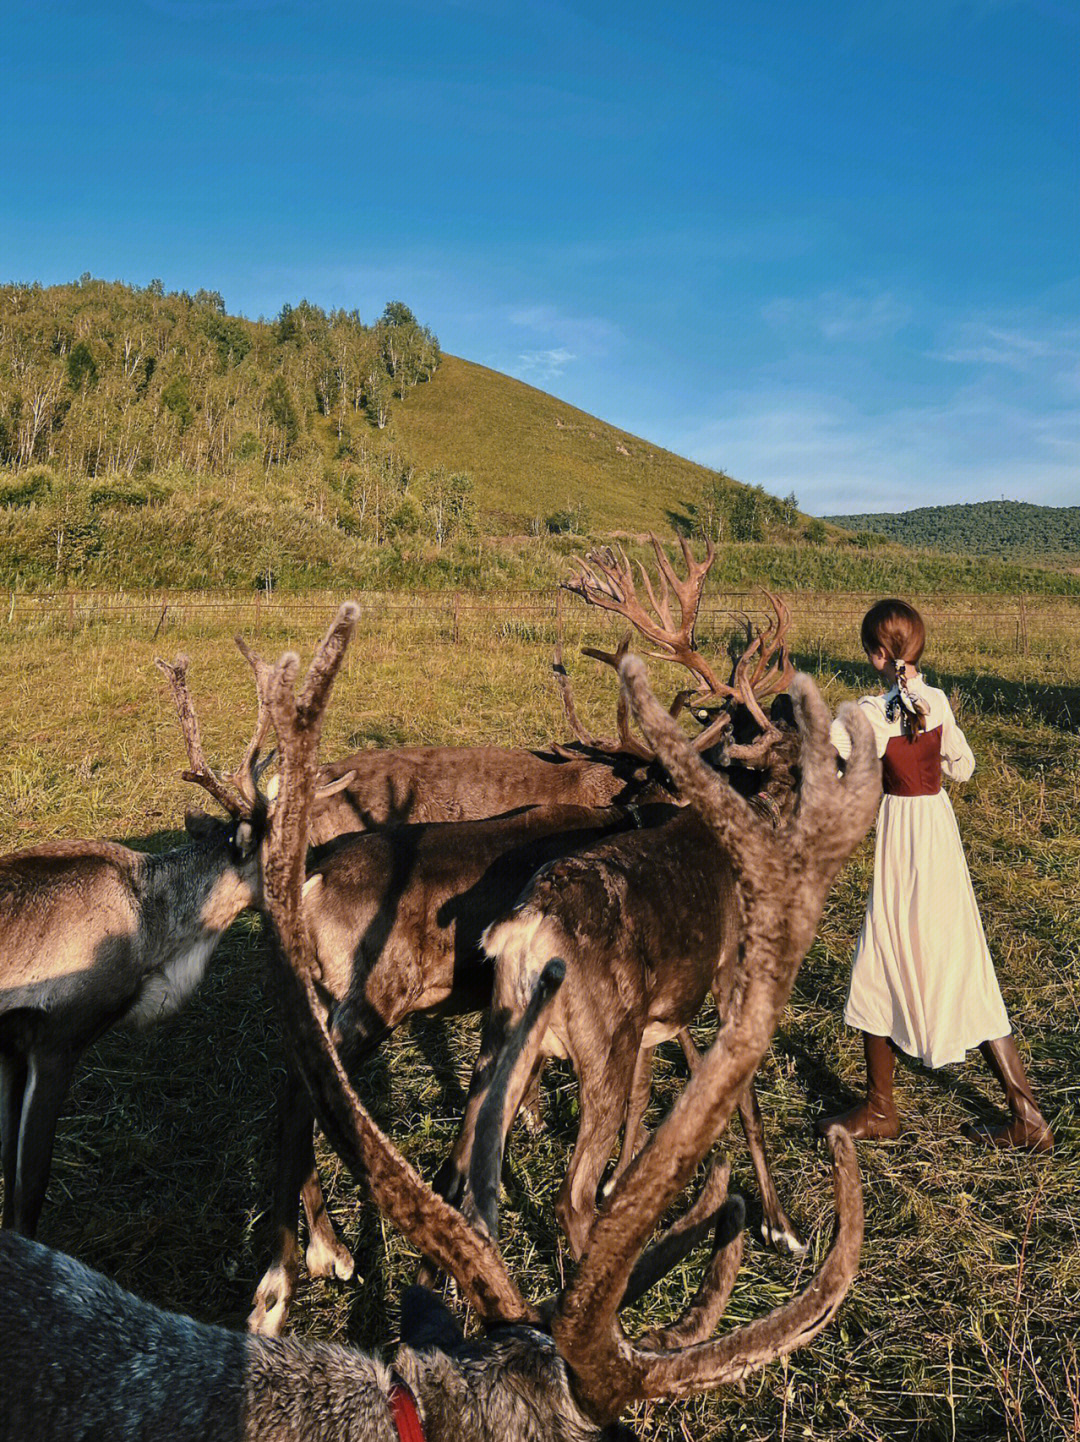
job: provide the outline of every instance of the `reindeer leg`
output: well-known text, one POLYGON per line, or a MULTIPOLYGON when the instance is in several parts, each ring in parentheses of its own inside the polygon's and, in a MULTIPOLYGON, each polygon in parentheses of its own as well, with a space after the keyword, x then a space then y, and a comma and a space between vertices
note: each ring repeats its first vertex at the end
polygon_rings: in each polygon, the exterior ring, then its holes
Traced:
POLYGON ((540 1057, 522 1102, 519 1115, 529 1134, 535 1136, 541 1134, 544 1128, 544 1101, 540 1083, 546 1058, 540 1057))
POLYGON ((0 1224, 6 1229, 14 1226, 18 1147, 24 1096, 27 1078, 27 1064, 25 1056, 14 1052, 0 1054, 0 1158, 2 1162, 4 1201, 0 1224))
POLYGON ((654 1047, 641 1046, 637 1056, 627 1109, 622 1148, 615 1169, 602 1186, 602 1197, 607 1198, 618 1179, 648 1139, 648 1134, 642 1123, 651 1095, 654 1047))
MULTIPOLYGON (((321 1212, 314 1198, 321 1197, 314 1157, 314 1117, 304 1086, 291 1064, 287 1069, 285 1084, 279 1099, 279 1134, 272 1214, 274 1225, 275 1243, 272 1261, 257 1287, 247 1325, 250 1332, 266 1335, 280 1335, 284 1327, 299 1271, 298 1214, 298 1196, 303 1195, 312 1235, 316 1248, 323 1233, 330 1225, 323 1206, 321 1212)), ((332 1241, 340 1247, 330 1230, 332 1241)), ((322 1260, 316 1251, 316 1263, 322 1260)))
POLYGON ((56 1054, 31 1050, 29 1058, 18 1139, 12 1228, 28 1237, 34 1237, 44 1200, 51 1167, 56 1127, 62 1103, 70 1085, 76 1059, 74 1054, 56 1054))
POLYGON ((335 1277, 341 1281, 351 1280, 355 1273, 355 1263, 351 1253, 337 1236, 327 1210, 324 1196, 312 1148, 312 1167, 301 1188, 301 1198, 309 1232, 308 1244, 305 1253, 305 1263, 311 1277, 335 1277))
POLYGON ((701 1054, 688 1028, 684 1027, 677 1032, 676 1036, 684 1055, 691 1076, 693 1076, 701 1060, 701 1054))
POLYGON ((452 1205, 461 1208, 468 1178, 475 1138, 475 1128, 481 1107, 490 1087, 497 1057, 514 1019, 506 1009, 493 1007, 484 1018, 479 1052, 474 1067, 460 1129, 451 1152, 440 1168, 433 1184, 434 1190, 452 1205))
POLYGON ((566 1177, 556 1202, 556 1216, 568 1239, 573 1257, 578 1260, 583 1255, 595 1215, 599 1180, 611 1154, 627 1109, 628 1096, 623 1079, 634 1071, 634 1057, 639 1048, 613 1040, 611 1046, 599 1056, 582 1056, 578 1066, 580 1113, 578 1134, 566 1177))
POLYGON ((752 1079, 738 1104, 740 1118, 758 1183, 764 1215, 761 1230, 763 1239, 767 1244, 777 1248, 784 1248, 795 1257, 805 1255, 806 1247, 784 1210, 770 1172, 765 1146, 763 1122, 754 1084, 752 1079))
MULTIPOLYGON (((476 1218, 475 1205, 468 1183, 476 1141, 476 1130, 481 1110, 490 1090, 499 1056, 509 1033, 520 1018, 505 1007, 491 1009, 485 1018, 479 1054, 474 1069, 461 1126, 452 1151, 440 1169, 433 1184, 434 1190, 463 1213, 472 1222, 476 1218)), ((506 1138, 526 1096, 534 1089, 547 1058, 539 1049, 540 1037, 536 1037, 528 1055, 519 1061, 507 1088, 499 1144, 504 1155, 506 1138)), ((439 1283, 440 1272, 426 1257, 418 1271, 417 1282, 431 1289, 439 1283)))

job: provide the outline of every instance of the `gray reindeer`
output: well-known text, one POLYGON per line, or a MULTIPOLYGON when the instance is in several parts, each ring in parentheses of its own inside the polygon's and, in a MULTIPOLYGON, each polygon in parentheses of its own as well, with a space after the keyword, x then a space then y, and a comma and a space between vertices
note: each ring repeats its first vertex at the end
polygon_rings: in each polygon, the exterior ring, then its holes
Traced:
POLYGON ((231 779, 218 777, 206 764, 186 687, 186 657, 171 666, 159 660, 176 700, 192 766, 186 777, 207 789, 229 814, 227 820, 189 811, 186 822, 190 843, 162 854, 141 853, 108 841, 59 841, 0 858, 0 1135, 4 1184, 3 1227, 34 1235, 48 1184, 58 1115, 80 1054, 114 1023, 145 1026, 177 1010, 196 988, 222 935, 244 909, 258 902, 260 849, 268 815, 252 767, 267 719, 262 711, 245 757, 231 779))
MULTIPOLYGON (((727 1203, 724 1171, 714 1166, 697 1203, 646 1250, 659 1217, 679 1198, 730 1118, 772 1036, 836 872, 870 825, 880 785, 868 729, 850 710, 840 713, 854 740, 851 758, 841 778, 828 739, 829 716, 809 680, 797 677, 793 692, 801 742, 801 779, 795 815, 779 835, 701 764, 646 685, 640 663, 627 658, 620 670, 630 703, 684 796, 730 851, 739 899, 740 943, 736 981, 720 1033, 659 1128, 618 1180, 601 1206, 573 1281, 540 1307, 526 1300, 508 1273, 497 1245, 498 1148, 476 1147, 470 1182, 482 1213, 475 1225, 430 1190, 380 1131, 354 1094, 315 1001, 318 982, 314 950, 303 916, 304 860, 322 717, 357 611, 343 606, 297 693, 297 658, 282 657, 270 687, 271 709, 283 755, 281 799, 265 850, 264 901, 272 920, 283 981, 298 1003, 284 1012, 291 1041, 323 1126, 350 1168, 365 1176, 376 1203, 409 1240, 452 1274, 486 1328, 483 1337, 466 1344, 441 1306, 421 1290, 408 1293, 394 1366, 331 1344, 241 1336, 162 1312, 118 1290, 88 1270, 13 1234, 0 1236, 0 1439, 9 1442, 63 1442, 92 1438, 186 1442, 392 1442, 416 1421, 431 1442, 608 1442, 631 1435, 617 1420, 637 1399, 686 1397, 733 1382, 811 1340, 835 1313, 854 1276, 862 1234, 861 1196, 853 1145, 840 1128, 829 1133, 837 1208, 837 1232, 820 1269, 798 1295, 759 1319, 714 1338, 738 1269, 742 1242, 738 1206, 727 1203), (674 1323, 632 1340, 620 1326, 619 1310, 712 1231, 712 1250, 701 1288, 674 1323)), ((562 968, 556 958, 540 971, 518 1037, 521 1042, 557 996, 562 968)), ((492 1110, 499 1116, 504 1102, 494 1088, 492 1110)))

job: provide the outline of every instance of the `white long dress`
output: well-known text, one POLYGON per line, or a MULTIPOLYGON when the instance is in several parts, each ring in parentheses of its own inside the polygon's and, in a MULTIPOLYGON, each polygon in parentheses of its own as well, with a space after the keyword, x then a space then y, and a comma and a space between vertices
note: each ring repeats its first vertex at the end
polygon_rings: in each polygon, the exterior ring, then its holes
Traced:
MULTIPOLYGON (((966 1051, 986 1040, 1008 1035, 1011 1027, 992 964, 953 809, 940 784, 941 775, 963 782, 974 772, 975 760, 944 693, 916 675, 909 678, 909 691, 928 706, 927 733, 914 744, 903 736, 900 711, 889 721, 886 695, 864 697, 858 703, 873 728, 887 789, 878 814, 873 883, 855 953, 844 1021, 856 1029, 892 1039, 903 1051, 933 1068, 964 1059, 966 1051)), ((842 754, 851 743, 833 730, 842 754)))

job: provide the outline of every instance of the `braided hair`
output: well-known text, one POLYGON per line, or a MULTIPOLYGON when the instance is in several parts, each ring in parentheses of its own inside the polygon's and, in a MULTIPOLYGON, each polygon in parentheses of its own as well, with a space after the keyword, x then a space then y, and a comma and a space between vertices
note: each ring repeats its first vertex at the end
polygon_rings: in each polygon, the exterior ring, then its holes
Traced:
POLYGON ((918 610, 898 598, 888 598, 875 603, 864 616, 861 627, 861 641, 867 653, 882 650, 893 663, 896 673, 896 694, 887 703, 887 718, 892 721, 899 710, 904 735, 913 740, 926 729, 927 707, 923 700, 911 694, 908 688, 907 665, 917 666, 925 645, 925 625, 918 610))

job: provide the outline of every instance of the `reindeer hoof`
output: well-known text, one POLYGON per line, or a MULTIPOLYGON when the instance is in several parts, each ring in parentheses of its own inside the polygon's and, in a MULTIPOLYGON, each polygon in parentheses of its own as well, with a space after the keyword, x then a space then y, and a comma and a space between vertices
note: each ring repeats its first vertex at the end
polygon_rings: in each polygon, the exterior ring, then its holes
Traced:
POLYGON ((283 1332, 293 1291, 293 1284, 281 1268, 272 1268, 261 1281, 255 1295, 253 1309, 247 1320, 247 1329, 249 1333, 266 1336, 280 1336, 283 1332))
POLYGON ((785 1217, 780 1222, 774 1223, 764 1218, 759 1229, 765 1245, 779 1252, 785 1252, 794 1257, 803 1257, 807 1251, 807 1244, 803 1242, 789 1220, 785 1217))
POLYGON ((335 1238, 329 1243, 320 1238, 310 1241, 305 1253, 305 1262, 310 1277, 333 1277, 340 1281, 350 1281, 355 1275, 355 1262, 349 1250, 335 1238))
POLYGON ((534 1138, 543 1135, 545 1128, 545 1109, 541 1100, 537 1099, 536 1101, 524 1104, 519 1113, 519 1118, 529 1136, 534 1138))

